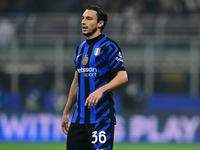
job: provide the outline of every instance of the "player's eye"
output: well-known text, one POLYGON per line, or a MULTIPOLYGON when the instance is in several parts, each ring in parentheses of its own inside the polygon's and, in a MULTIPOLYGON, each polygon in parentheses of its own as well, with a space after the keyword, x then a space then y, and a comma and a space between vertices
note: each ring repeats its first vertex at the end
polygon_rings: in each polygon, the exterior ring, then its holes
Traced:
POLYGON ((89 20, 92 20, 92 17, 88 17, 85 19, 89 20))

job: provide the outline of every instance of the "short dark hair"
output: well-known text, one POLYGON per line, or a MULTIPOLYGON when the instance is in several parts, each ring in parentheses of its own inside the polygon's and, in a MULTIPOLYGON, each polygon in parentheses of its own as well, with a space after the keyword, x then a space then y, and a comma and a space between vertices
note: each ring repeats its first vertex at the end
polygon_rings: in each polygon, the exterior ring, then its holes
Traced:
POLYGON ((102 32, 105 27, 107 23, 108 19, 107 13, 104 11, 106 10, 104 10, 99 7, 95 5, 91 5, 89 6, 88 6, 87 10, 93 10, 97 12, 97 22, 100 22, 102 19, 104 22, 104 24, 101 28, 101 30, 102 32))

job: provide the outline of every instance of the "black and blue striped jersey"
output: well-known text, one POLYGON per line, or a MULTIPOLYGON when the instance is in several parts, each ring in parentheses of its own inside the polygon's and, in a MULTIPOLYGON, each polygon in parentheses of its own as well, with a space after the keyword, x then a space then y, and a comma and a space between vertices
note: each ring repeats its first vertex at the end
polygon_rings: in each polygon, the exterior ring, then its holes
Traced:
POLYGON ((103 123, 116 123, 116 117, 114 104, 113 97, 113 92, 108 92, 104 93, 100 100, 98 101, 97 106, 89 109, 85 104, 85 101, 89 95, 89 94, 93 92, 100 87, 110 82, 113 78, 116 72, 122 70, 126 70, 123 62, 121 50, 117 43, 106 36, 102 34, 95 38, 90 40, 86 40, 80 44, 77 48, 76 52, 76 56, 74 60, 78 77, 77 81, 78 85, 77 95, 77 99, 75 111, 72 119, 72 123, 86 124, 103 123))

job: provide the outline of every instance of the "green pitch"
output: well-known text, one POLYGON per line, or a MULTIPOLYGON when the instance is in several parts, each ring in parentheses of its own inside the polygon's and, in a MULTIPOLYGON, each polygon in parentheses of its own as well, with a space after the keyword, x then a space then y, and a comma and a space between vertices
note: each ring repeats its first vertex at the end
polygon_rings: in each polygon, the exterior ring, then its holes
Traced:
MULTIPOLYGON (((200 145, 196 144, 114 144, 114 150, 200 150, 200 145)), ((0 149, 3 150, 65 150, 65 143, 61 144, 24 144, 13 144, 5 143, 7 144, 0 143, 0 149)))

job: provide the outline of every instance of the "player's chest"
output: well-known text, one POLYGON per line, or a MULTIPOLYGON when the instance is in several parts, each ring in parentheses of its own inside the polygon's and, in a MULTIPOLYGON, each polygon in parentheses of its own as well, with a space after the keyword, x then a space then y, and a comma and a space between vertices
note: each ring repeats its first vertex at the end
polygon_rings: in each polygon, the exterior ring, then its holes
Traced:
POLYGON ((77 57, 76 62, 77 66, 81 67, 88 66, 97 66, 99 63, 103 63, 104 62, 106 58, 105 59, 104 49, 100 47, 92 47, 94 48, 88 47, 86 47, 84 48, 80 51, 78 55, 80 57, 77 57))

